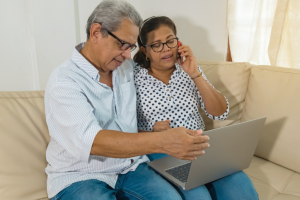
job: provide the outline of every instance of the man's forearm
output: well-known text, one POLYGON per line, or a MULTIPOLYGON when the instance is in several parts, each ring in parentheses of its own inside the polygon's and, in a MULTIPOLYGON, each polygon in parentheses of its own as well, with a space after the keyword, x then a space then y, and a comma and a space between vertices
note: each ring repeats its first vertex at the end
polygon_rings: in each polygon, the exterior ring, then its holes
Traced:
POLYGON ((94 140, 93 145, 91 151, 91 155, 96 155, 108 157, 119 158, 128 158, 136 156, 143 155, 160 152, 162 150, 160 145, 161 137, 160 137, 162 133, 150 132, 146 132, 142 134, 138 133, 127 133, 118 131, 108 130, 99 131, 94 140))

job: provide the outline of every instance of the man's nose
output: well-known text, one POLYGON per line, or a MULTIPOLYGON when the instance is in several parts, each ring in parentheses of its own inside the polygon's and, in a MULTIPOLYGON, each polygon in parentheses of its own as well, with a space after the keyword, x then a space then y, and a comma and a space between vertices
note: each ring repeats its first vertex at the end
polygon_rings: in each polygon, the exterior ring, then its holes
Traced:
POLYGON ((126 59, 130 59, 131 57, 131 52, 129 47, 128 49, 124 51, 121 55, 126 59))

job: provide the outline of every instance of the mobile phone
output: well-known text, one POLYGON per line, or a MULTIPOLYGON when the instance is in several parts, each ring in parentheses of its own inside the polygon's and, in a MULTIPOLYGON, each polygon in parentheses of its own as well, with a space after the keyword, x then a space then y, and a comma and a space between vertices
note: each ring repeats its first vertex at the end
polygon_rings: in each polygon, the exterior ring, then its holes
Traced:
MULTIPOLYGON (((180 58, 180 64, 184 63, 183 62, 183 57, 181 57, 182 53, 183 52, 179 53, 178 51, 178 58, 180 58)), ((182 46, 182 42, 178 40, 178 47, 182 46)))

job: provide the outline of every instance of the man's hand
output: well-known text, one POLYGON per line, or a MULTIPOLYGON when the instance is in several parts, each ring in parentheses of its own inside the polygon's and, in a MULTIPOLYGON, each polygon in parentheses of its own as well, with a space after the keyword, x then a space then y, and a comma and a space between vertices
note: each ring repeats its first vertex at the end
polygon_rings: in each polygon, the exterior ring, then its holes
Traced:
POLYGON ((169 126, 170 121, 169 119, 165 121, 161 121, 155 122, 155 123, 153 127, 153 132, 158 132, 165 131, 169 129, 171 129, 170 124, 169 126))
POLYGON ((204 149, 208 148, 210 146, 207 142, 209 139, 209 137, 205 135, 205 136, 200 134, 202 134, 202 130, 197 130, 195 131, 182 127, 178 128, 175 128, 162 132, 163 136, 164 139, 162 148, 165 150, 163 151, 169 155, 170 155, 179 159, 185 160, 189 160, 191 161, 196 159, 196 157, 201 155, 205 153, 204 149))

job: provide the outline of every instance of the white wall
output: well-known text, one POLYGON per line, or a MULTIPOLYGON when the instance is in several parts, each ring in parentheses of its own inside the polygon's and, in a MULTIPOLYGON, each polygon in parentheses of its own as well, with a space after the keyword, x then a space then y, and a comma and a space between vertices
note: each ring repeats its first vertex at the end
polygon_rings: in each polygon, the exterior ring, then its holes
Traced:
MULTIPOLYGON (((175 0, 153 0, 149 1, 141 0, 126 0, 129 2, 139 11, 143 19, 153 16, 162 15, 170 17, 175 22, 178 32, 178 36, 183 43, 190 45, 195 55, 198 59, 215 60, 223 60, 225 59, 227 44, 227 35, 226 22, 227 0, 189 0, 183 1, 175 0)), ((86 39, 85 26, 89 15, 98 4, 99 0, 78 0, 79 8, 80 37, 82 42, 86 39)))
POLYGON ((0 1, 0 7, 2 8, 0 14, 0 23, 1 27, 0 36, 0 42, 1 46, 0 51, 0 72, 0 90, 26 90, 35 88, 35 81, 33 76, 32 61, 31 57, 32 53, 28 47, 29 45, 29 37, 27 24, 26 20, 26 8, 25 1, 0 1))
MULTIPOLYGON (((17 91, 45 89, 48 78, 53 69, 66 60, 69 59, 76 44, 86 40, 85 28, 86 22, 88 17, 101 0, 24 0, 0 0, 0 6, 3 12, 0 12, 0 23, 1 27, 0 36, 1 49, 0 50, 0 60, 2 61, 0 65, 0 91, 17 91)), ((225 60, 227 45, 227 37, 226 18, 227 0, 188 0, 184 1, 174 0, 127 0, 138 10, 144 19, 154 15, 164 15, 170 17, 176 24, 178 31, 178 36, 183 43, 190 45, 197 59, 210 60, 225 60)))
POLYGON ((45 89, 46 84, 49 76, 53 69, 72 56, 72 52, 76 43, 75 32, 74 9, 74 5, 73 0, 34 0, 33 3, 33 10, 32 8, 33 17, 35 40, 36 47, 37 61, 39 71, 39 75, 40 89, 45 89))

